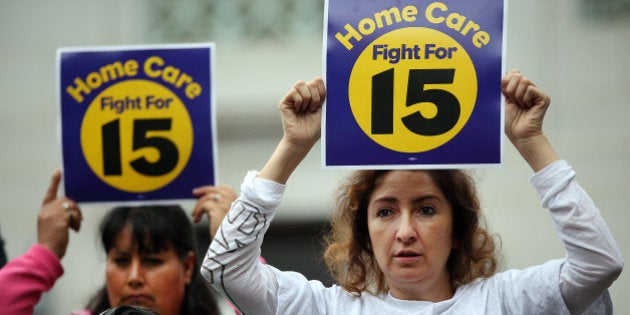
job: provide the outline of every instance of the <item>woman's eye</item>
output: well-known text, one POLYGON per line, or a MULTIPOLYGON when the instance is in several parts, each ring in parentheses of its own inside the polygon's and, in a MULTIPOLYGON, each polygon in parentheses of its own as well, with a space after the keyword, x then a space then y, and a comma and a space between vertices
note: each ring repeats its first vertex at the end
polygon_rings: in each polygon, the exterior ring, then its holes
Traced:
POLYGON ((430 215, 434 215, 436 211, 433 207, 429 206, 424 206, 419 209, 420 214, 429 216, 430 215))
POLYGON ((117 257, 119 258, 114 258, 113 260, 116 265, 123 266, 129 264, 130 259, 125 257, 117 257))
POLYGON ((163 260, 162 259, 150 257, 151 258, 144 258, 143 260, 143 264, 150 266, 156 266, 162 264, 163 260))
POLYGON ((385 208, 383 209, 378 210, 376 215, 381 218, 384 217, 386 217, 392 214, 394 212, 390 209, 385 208))

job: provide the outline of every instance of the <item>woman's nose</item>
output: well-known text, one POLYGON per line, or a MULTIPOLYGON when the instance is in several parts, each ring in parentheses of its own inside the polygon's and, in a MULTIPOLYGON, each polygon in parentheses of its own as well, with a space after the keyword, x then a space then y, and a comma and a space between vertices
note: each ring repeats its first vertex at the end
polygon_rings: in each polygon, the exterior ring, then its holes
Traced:
POLYGON ((131 287, 136 288, 137 288, 143 285, 142 267, 141 262, 137 259, 132 259, 130 266, 129 274, 128 279, 128 283, 131 287))
POLYGON ((407 243, 417 240, 417 232, 416 227, 414 223, 410 217, 404 214, 399 221, 398 230, 396 236, 398 240, 402 242, 407 243))

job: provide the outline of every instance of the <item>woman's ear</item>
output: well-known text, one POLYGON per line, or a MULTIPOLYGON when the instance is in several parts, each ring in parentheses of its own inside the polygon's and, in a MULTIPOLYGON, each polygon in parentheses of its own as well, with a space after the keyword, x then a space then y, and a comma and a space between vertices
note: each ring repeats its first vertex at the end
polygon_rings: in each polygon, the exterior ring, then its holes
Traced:
POLYGON ((193 273, 194 275, 195 261, 196 257, 194 252, 193 251, 189 251, 185 258, 184 258, 182 262, 183 264, 185 277, 186 277, 185 281, 186 285, 190 284, 192 279, 193 273))

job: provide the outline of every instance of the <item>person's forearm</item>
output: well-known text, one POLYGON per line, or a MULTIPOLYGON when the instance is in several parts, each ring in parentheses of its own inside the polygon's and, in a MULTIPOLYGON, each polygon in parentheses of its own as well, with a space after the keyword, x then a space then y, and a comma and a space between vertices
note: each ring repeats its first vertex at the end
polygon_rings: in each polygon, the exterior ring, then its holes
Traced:
POLYGON ((544 133, 540 133, 539 135, 533 136, 526 139, 514 140, 511 141, 521 155, 530 166, 534 172, 538 172, 555 161, 559 160, 559 157, 551 145, 544 133))
POLYGON ((222 223, 209 248, 202 265, 201 272, 205 279, 211 283, 216 289, 225 293, 232 303, 246 314, 272 314, 277 300, 277 284, 271 270, 264 268, 260 262, 260 247, 262 243, 264 234, 268 228, 284 192, 284 186, 274 182, 256 177, 258 172, 250 171, 247 175, 241 187, 241 197, 234 202, 226 218, 222 223))
POLYGON ((271 157, 259 173, 258 177, 276 182, 282 184, 286 184, 290 176, 309 152, 313 145, 300 146, 290 143, 283 138, 279 143, 271 157))
POLYGON ((0 282, 4 288, 0 292, 0 309, 3 314, 32 314, 35 306, 40 299, 42 294, 50 289, 58 278, 64 273, 57 256, 41 245, 36 245, 30 248, 28 252, 8 262, 0 271, 0 282))

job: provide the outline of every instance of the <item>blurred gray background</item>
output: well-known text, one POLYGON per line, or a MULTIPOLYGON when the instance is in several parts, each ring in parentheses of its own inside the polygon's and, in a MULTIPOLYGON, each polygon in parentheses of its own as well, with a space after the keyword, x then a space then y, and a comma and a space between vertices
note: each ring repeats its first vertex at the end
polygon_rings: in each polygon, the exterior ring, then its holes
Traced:
MULTIPOLYGON (((22 254, 36 241, 36 220, 43 195, 53 171, 60 166, 60 152, 57 134, 58 104, 56 98, 55 50, 60 47, 79 46, 206 42, 215 42, 217 48, 216 69, 219 181, 237 188, 247 169, 260 169, 273 150, 282 132, 276 102, 297 79, 309 79, 322 73, 322 34, 323 0, 251 0, 229 1, 173 0, 121 0, 99 1, 77 0, 38 1, 0 0, 0 186, 0 229, 9 258, 22 254)), ((579 180, 599 206, 625 256, 630 256, 630 164, 630 57, 630 0, 511 0, 508 9, 506 68, 518 68, 553 97, 544 129, 560 154, 577 170, 579 180)), ((502 269, 522 268, 563 256, 564 251, 534 190, 527 181, 532 172, 506 140, 503 166, 475 171, 490 231, 499 234, 502 241, 502 269)), ((62 261, 66 272, 38 306, 40 314, 67 314, 84 306, 87 299, 104 281, 104 256, 97 244, 96 226, 109 204, 82 205, 84 220, 80 234, 72 232, 68 251, 62 261)), ((274 226, 298 222, 321 224, 328 214, 335 184, 345 171, 321 170, 319 145, 290 179, 287 195, 274 226)), ((616 314, 630 314, 630 282, 627 269, 611 288, 616 314)), ((183 204, 188 212, 195 203, 191 201, 183 204)))

